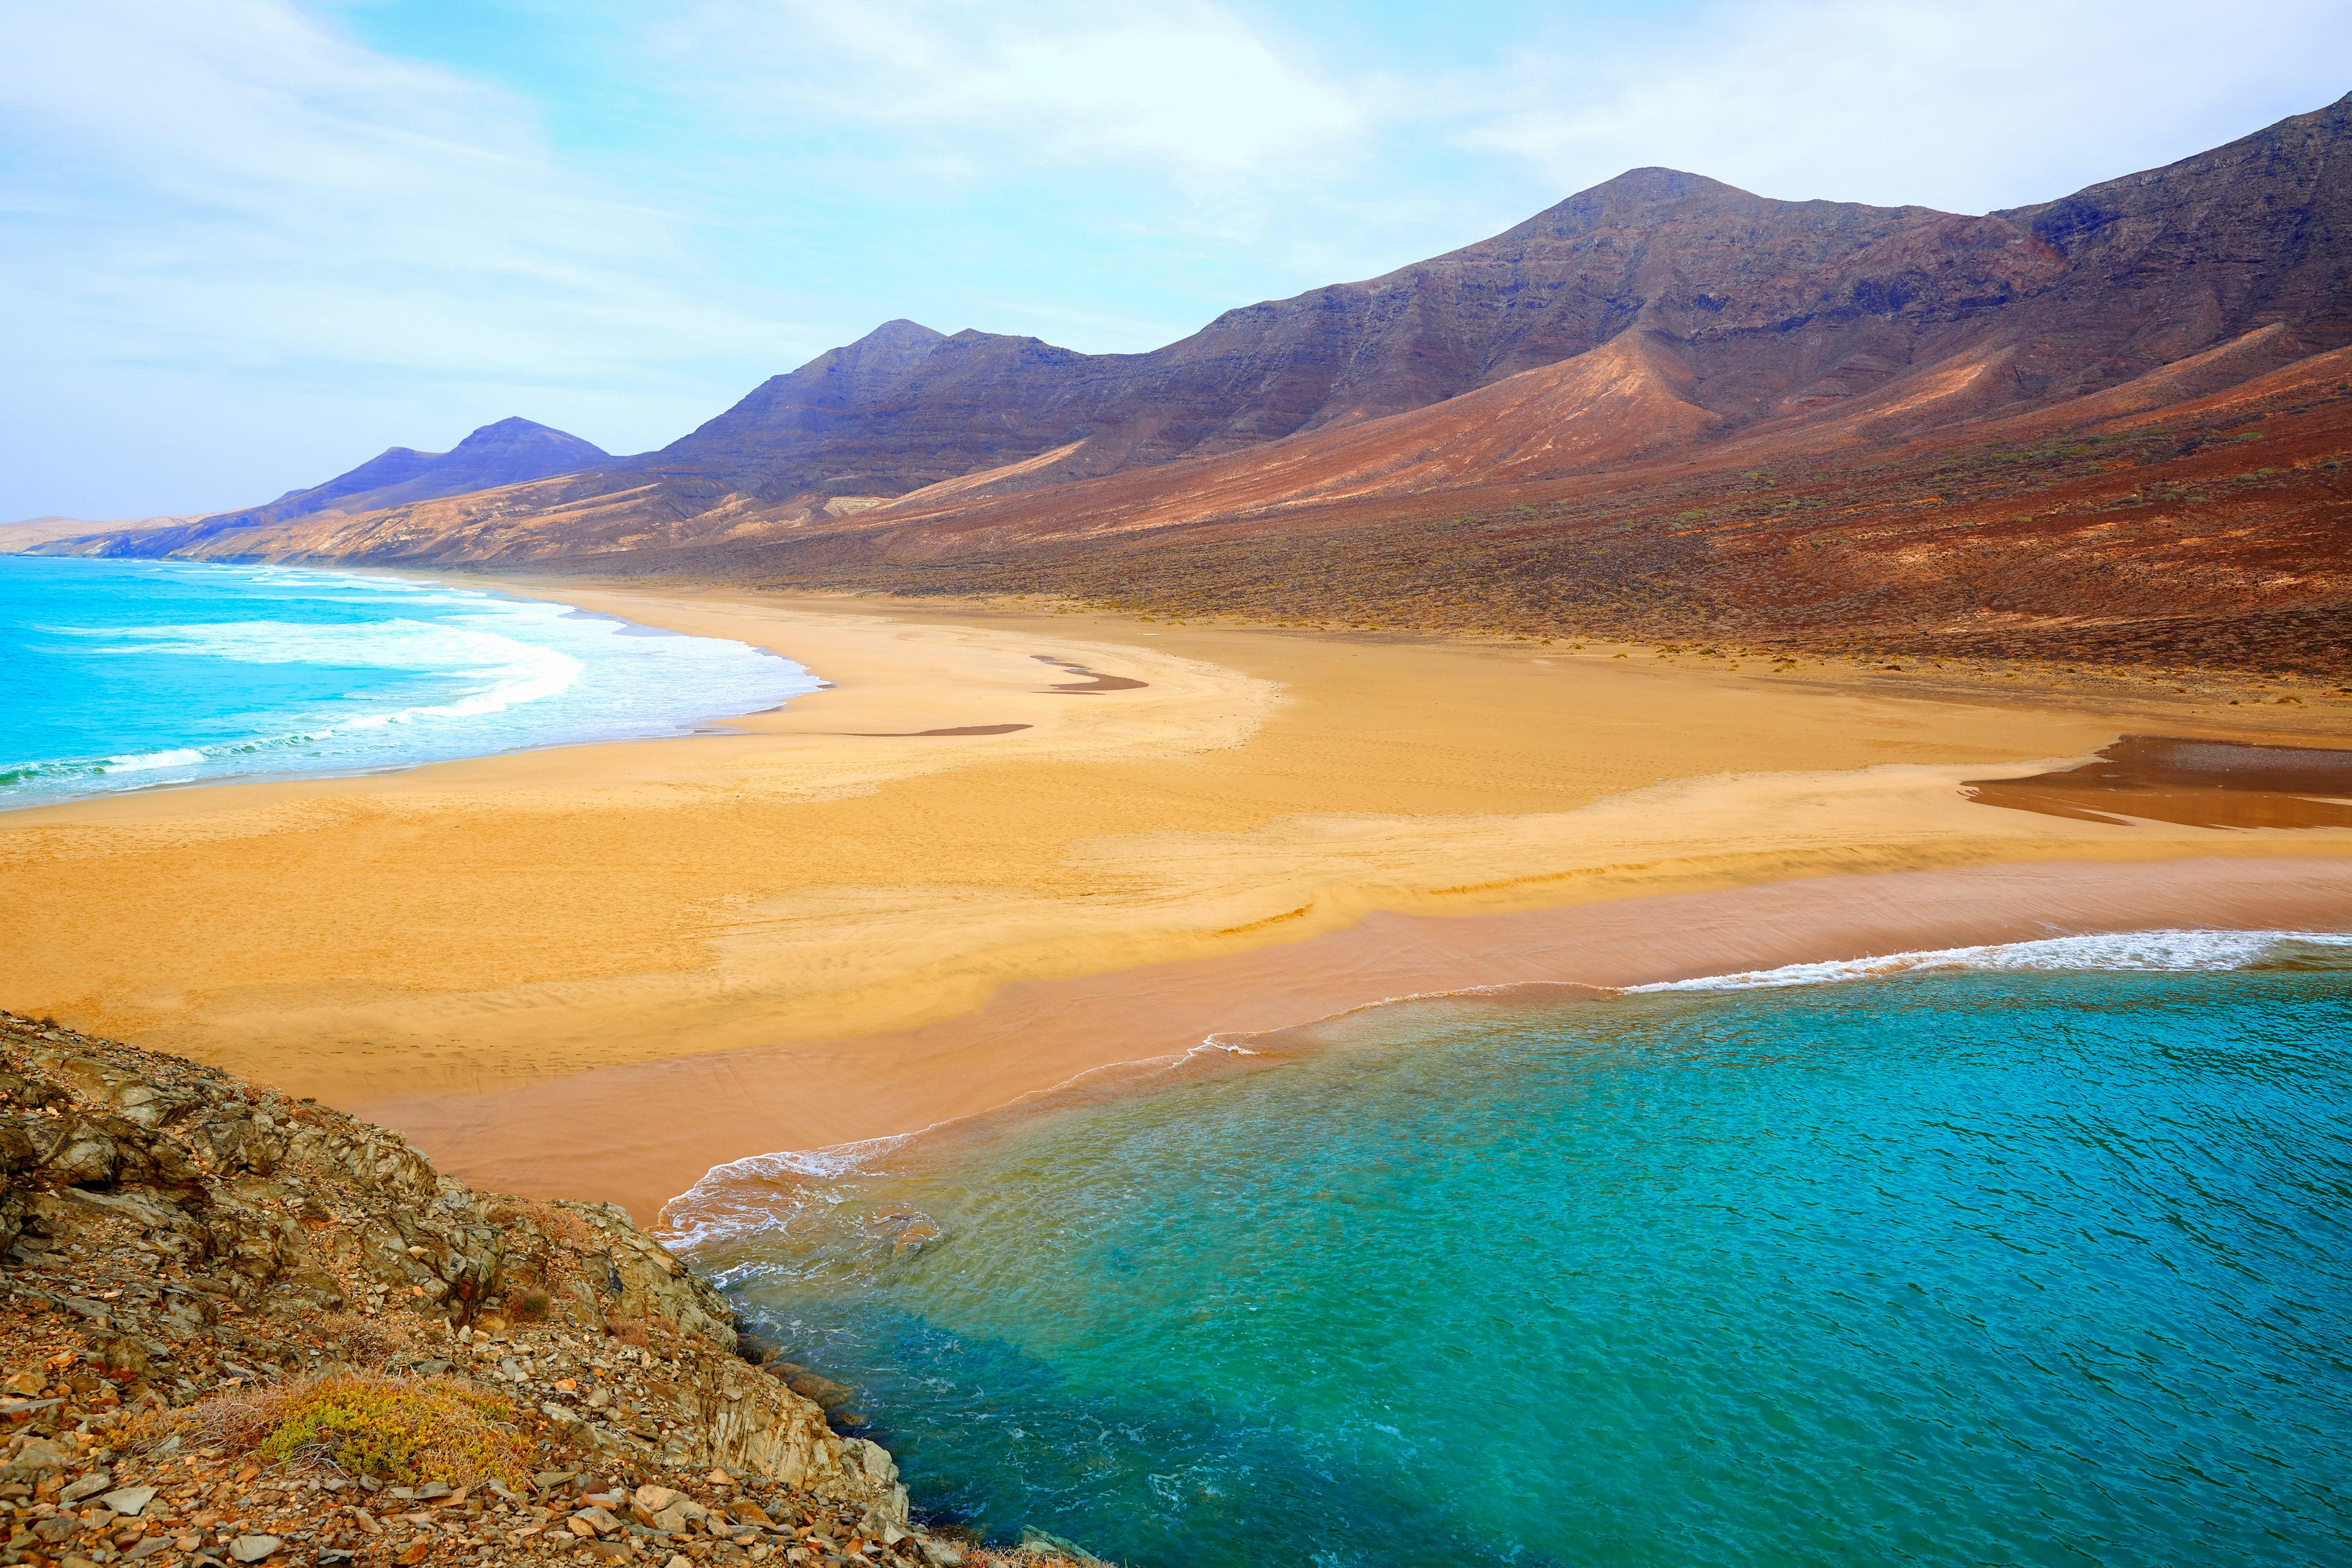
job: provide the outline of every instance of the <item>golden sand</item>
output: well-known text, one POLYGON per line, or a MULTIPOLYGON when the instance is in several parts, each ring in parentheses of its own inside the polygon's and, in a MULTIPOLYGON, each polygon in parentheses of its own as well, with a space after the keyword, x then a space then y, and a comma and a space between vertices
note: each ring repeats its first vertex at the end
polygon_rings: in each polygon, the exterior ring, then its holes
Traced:
POLYGON ((835 684, 720 734, 482 758, 383 776, 175 790, 0 816, 0 994, 11 1007, 204 1058, 352 1110, 401 1106, 434 1156, 467 1173, 499 1152, 429 1097, 493 1095, 591 1071, 797 1044, 800 1079, 767 1089, 794 1108, 778 1148, 872 1134, 987 1108, 1090 1065, 1143 1055, 1113 1026, 1047 1049, 927 1056, 907 1042, 1014 987, 1079 982, 1143 967, 1267 953, 1250 985, 1278 985, 1279 949, 1354 927, 1369 914, 1483 916, 1832 875, 2028 863, 2352 855, 2352 829, 2246 833, 2163 823, 2109 824, 1969 805, 1958 783, 2078 761, 2128 729, 2305 740, 2341 731, 2325 713, 2220 725, 2178 701, 1905 689, 1921 677, 1794 676, 1616 649, 1337 637, 706 591, 659 594, 559 584, 549 595, 651 625, 772 647, 835 684))

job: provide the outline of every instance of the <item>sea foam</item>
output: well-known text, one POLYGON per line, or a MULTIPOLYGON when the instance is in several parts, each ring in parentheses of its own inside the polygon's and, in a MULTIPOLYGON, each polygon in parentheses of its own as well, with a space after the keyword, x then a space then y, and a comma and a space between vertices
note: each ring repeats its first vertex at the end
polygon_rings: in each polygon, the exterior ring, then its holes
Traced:
POLYGON ((817 680, 796 664, 740 642, 662 634, 558 604, 427 584, 285 568, 4 558, 0 572, 0 805, 26 805, 89 794, 274 773, 378 771, 504 751, 679 732, 698 723, 767 707, 814 689, 817 680))
POLYGON ((1737 990, 1831 984, 1913 973, 1962 971, 2224 971, 2273 968, 2352 968, 2352 934, 2298 931, 2168 929, 2137 932, 2076 934, 2005 943, 1904 952, 1862 958, 1790 964, 1775 968, 1648 984, 1622 988, 1623 994, 1737 990))
MULTIPOLYGON (((890 1174, 885 1156, 924 1143, 952 1129, 965 1131, 1050 1106, 1068 1104, 1091 1084, 1142 1092, 1184 1079, 1185 1070, 1211 1057, 1227 1061, 1262 1054, 1243 1043, 1297 1030, 1213 1034, 1188 1051, 1166 1058, 1108 1064, 1021 1099, 993 1112, 941 1122, 906 1133, 809 1150, 772 1152, 718 1164, 664 1208, 664 1235, 672 1245, 694 1250, 739 1242, 773 1229, 804 1208, 824 1208, 845 1201, 862 1185, 890 1174)), ((2352 932, 2171 929, 2148 931, 2083 934, 1819 962, 1615 988, 1601 994, 1732 992, 1821 985, 1905 975, 1964 972, 2084 973, 2352 970, 2352 932)), ((1318 1021, 1316 1028, 1347 1018, 1373 1018, 1406 1005, 1538 992, 1541 987, 1505 985, 1395 996, 1318 1021)))

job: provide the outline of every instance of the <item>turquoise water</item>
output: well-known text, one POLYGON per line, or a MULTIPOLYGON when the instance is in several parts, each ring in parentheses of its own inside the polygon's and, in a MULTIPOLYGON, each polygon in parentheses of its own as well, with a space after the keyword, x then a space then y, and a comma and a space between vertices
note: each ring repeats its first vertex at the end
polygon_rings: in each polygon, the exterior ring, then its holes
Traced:
POLYGON ((1005 1540, 1032 1525, 1129 1564, 2326 1563, 2352 1562, 2352 939, 2184 935, 2150 944, 2032 943, 1852 980, 1818 971, 1575 1004, 1406 1003, 1258 1043, 1251 1072, 1203 1057, 1153 1091, 1088 1097, 908 1142, 724 1166, 677 1207, 737 1300, 800 1361, 853 1385, 924 1509, 1005 1540))
POLYGON ((278 567, 0 556, 0 808, 117 791, 265 775, 370 771, 525 748, 672 733, 702 721, 747 712, 814 689, 818 682, 797 665, 742 643, 671 635, 551 603, 389 578, 278 567))

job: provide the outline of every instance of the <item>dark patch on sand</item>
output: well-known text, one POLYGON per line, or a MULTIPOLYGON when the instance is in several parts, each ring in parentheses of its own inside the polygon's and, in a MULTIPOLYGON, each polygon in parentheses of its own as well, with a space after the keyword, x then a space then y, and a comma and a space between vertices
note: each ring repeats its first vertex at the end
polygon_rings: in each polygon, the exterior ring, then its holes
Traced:
POLYGON ((2016 779, 1970 782, 1962 787, 1979 804, 2084 820, 2128 825, 2131 819, 2231 828, 2352 826, 2352 751, 2129 734, 2098 753, 2099 760, 2071 770, 2016 779))
POLYGON ((1082 665, 1048 655, 1034 655, 1034 658, 1069 672, 1087 678, 1084 681, 1056 684, 1049 689, 1055 692, 1070 693, 1091 693, 1145 689, 1149 683, 1134 679, 1102 674, 1082 665))
POLYGON ((909 738, 937 736, 982 736, 1010 733, 1034 727, 1026 723, 1002 723, 938 728, 917 731, 897 732, 844 732, 861 738, 909 738))

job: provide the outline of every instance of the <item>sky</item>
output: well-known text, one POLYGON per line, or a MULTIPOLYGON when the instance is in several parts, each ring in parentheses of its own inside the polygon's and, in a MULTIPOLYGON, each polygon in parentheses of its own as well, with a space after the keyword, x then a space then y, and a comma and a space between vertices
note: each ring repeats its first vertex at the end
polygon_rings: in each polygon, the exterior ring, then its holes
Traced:
POLYGON ((2352 90, 2352 0, 2046 0, 1409 4, 824 0, 0 0, 8 45, 0 72, 0 521, 49 514, 108 520, 226 509, 323 480, 394 444, 444 450, 477 426, 518 413, 626 453, 672 441, 772 375, 893 318, 1037 337, 1092 353, 1140 352, 1183 336, 1231 307, 1379 272, 1479 239, 1632 166, 1682 167, 1767 195, 1983 211, 2037 201, 2214 146, 2352 90))

